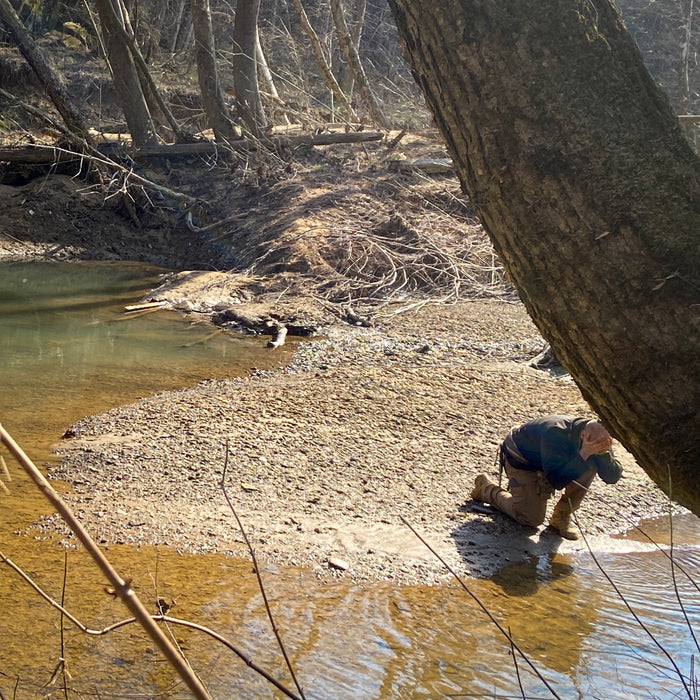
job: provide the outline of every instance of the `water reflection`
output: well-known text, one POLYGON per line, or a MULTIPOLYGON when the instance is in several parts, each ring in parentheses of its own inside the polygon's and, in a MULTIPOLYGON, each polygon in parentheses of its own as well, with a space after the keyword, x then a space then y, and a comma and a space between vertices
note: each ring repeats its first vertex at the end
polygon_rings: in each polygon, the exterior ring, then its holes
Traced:
POLYGON ((177 313, 162 310, 143 316, 125 315, 123 306, 137 302, 147 291, 155 286, 164 270, 137 264, 93 262, 81 263, 34 263, 0 263, 0 359, 3 369, 0 420, 23 446, 42 449, 42 457, 49 457, 45 446, 56 440, 73 420, 161 391, 195 384, 203 379, 242 375, 254 367, 272 366, 284 361, 290 350, 266 352, 260 339, 212 331, 211 327, 185 319, 177 313))
POLYGON ((499 586, 507 595, 512 596, 528 597, 536 594, 542 584, 548 585, 565 576, 569 576, 575 572, 575 566, 566 560, 555 552, 548 552, 538 556, 531 556, 524 562, 517 562, 503 567, 492 576, 491 580, 499 586))

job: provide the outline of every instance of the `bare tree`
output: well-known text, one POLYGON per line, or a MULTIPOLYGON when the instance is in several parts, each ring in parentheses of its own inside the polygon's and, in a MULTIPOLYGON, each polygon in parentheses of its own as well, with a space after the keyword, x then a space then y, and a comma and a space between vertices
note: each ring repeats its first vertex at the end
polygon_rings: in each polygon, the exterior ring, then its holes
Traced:
POLYGON ((345 20, 345 10, 342 0, 330 0, 330 5, 339 43, 347 61, 359 94, 373 121, 383 128, 389 128, 389 123, 373 93, 363 67, 356 47, 353 41, 345 20))
POLYGON ((581 3, 576 0, 502 0, 444 0, 440 4, 415 0, 390 0, 407 55, 450 151, 459 176, 532 318, 595 411, 661 488, 700 515, 700 482, 696 458, 700 451, 700 261, 700 160, 691 150, 665 95, 653 83, 612 2, 581 3))
POLYGON ((190 0, 190 9, 195 39, 195 51, 200 89, 203 103, 209 124, 214 132, 215 140, 222 144, 229 143, 237 138, 233 124, 228 113, 220 83, 216 59, 215 44, 213 35, 211 13, 209 0, 190 0))
POLYGON ((82 116, 71 100, 59 75, 55 73, 44 57, 31 36, 17 16, 9 0, 0 0, 0 18, 6 25, 12 34, 22 54, 34 71, 63 120, 67 128, 73 133, 81 138, 87 138, 87 129, 82 116))
POLYGON ((339 85, 325 57, 321 43, 316 32, 311 24, 300 0, 292 0, 298 15, 303 30, 310 42, 317 64, 326 83, 333 96, 337 99, 343 110, 350 118, 353 121, 358 121, 357 115, 339 85))
POLYGON ((102 28, 103 38, 110 70, 118 101, 126 119, 134 146, 138 148, 157 144, 157 135, 141 86, 138 73, 128 43, 125 39, 126 32, 124 19, 121 15, 120 5, 113 0, 95 0, 102 28))
POLYGON ((236 96, 236 102, 239 118, 249 132, 256 137, 262 135, 265 125, 265 117, 262 105, 257 76, 256 51, 257 22, 260 4, 260 0, 240 0, 237 4, 233 40, 234 47, 233 64, 233 77, 236 96))
MULTIPOLYGON (((352 21, 350 25, 350 36, 352 44, 359 55, 360 45, 364 23, 367 4, 367 0, 356 0, 352 9, 352 21)), ((343 91, 350 100, 354 87, 354 82, 353 73, 349 69, 347 61, 342 64, 342 69, 339 73, 339 83, 343 91)))
MULTIPOLYGON (((260 74, 270 98, 279 106, 284 107, 284 102, 280 97, 276 87, 272 72, 270 69, 260 41, 260 34, 259 29, 256 32, 256 59, 260 74)), ((282 116, 283 120, 286 124, 290 123, 287 113, 282 108, 282 116)))

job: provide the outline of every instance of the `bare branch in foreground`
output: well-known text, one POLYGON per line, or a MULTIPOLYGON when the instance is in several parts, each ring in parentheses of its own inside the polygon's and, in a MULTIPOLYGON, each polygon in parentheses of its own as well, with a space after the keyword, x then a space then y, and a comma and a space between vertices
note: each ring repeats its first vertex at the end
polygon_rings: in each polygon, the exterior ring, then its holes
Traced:
POLYGON ((590 555, 598 568, 637 623, 646 633, 661 652, 664 654, 671 664, 682 684, 690 700, 694 700, 693 696, 683 674, 674 659, 666 649, 657 639, 649 628, 634 610, 631 606, 622 592, 602 566, 592 549, 585 534, 578 521, 575 511, 572 510, 572 515, 590 555))
POLYGON ((542 675, 529 658, 519 647, 515 642, 510 634, 498 621, 475 594, 470 590, 459 576, 454 570, 426 541, 403 516, 399 516, 401 520, 411 531, 428 549, 443 565, 449 573, 451 573, 460 585, 477 604, 489 619, 504 636, 506 638, 512 649, 516 651, 555 698, 559 699, 560 697, 549 683, 542 675))
POLYGON ((153 620, 130 585, 130 579, 124 580, 117 572, 69 508, 38 469, 0 423, 0 440, 5 446, 70 528, 108 580, 115 593, 131 612, 190 690, 197 700, 210 700, 210 696, 200 681, 187 665, 184 660, 153 620))
MULTIPOLYGON (((137 618, 130 618, 119 621, 101 629, 93 629, 88 627, 42 589, 32 578, 10 559, 0 551, 0 563, 4 563, 12 569, 50 605, 60 611, 63 617, 67 619, 82 632, 90 636, 102 636, 127 625, 138 622, 137 618)), ((227 639, 211 629, 193 622, 162 614, 149 616, 154 622, 164 622, 189 628, 203 633, 211 637, 225 646, 241 659, 248 666, 274 685, 287 696, 296 700, 303 700, 286 688, 267 672, 250 659, 247 655, 227 639)))
POLYGON ((700 647, 685 606, 681 597, 676 577, 676 561, 674 555, 673 518, 671 509, 673 492, 671 475, 669 470, 669 488, 668 492, 669 514, 670 548, 669 556, 671 564, 671 575, 676 599, 684 617, 688 629, 698 651, 700 651, 700 647))

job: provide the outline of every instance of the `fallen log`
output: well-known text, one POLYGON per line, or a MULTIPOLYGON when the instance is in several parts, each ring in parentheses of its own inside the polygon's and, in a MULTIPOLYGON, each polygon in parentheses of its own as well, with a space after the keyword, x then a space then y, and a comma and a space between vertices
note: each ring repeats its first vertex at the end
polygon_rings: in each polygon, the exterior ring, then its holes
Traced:
MULTIPOLYGON (((230 150, 239 151, 253 150, 261 146, 271 148, 327 145, 361 143, 381 140, 385 134, 381 132, 367 131, 369 132, 327 133, 292 136, 282 136, 260 141, 244 140, 232 142, 224 148, 212 141, 203 141, 191 143, 168 144, 133 150, 118 143, 101 143, 95 149, 107 157, 128 157, 134 160, 156 157, 183 157, 197 155, 212 155, 230 150)), ((88 155, 48 146, 20 146, 0 149, 0 161, 4 162, 34 164, 65 163, 90 158, 88 155)))
POLYGON ((427 174, 450 174, 454 172, 454 167, 451 158, 425 158, 421 159, 391 160, 389 163, 389 169, 393 171, 408 172, 421 172, 427 174))
POLYGON ((361 143, 380 140, 385 136, 382 132, 357 132, 339 133, 335 132, 294 136, 282 136, 256 141, 246 139, 230 143, 224 148, 211 141, 155 146, 141 149, 130 154, 136 161, 140 158, 197 155, 209 155, 229 149, 234 151, 255 149, 261 146, 270 148, 289 147, 296 147, 308 145, 318 146, 324 145, 361 143))
POLYGON ((0 161, 4 162, 34 164, 59 163, 63 163, 75 161, 87 157, 77 153, 67 151, 63 149, 54 149, 48 146, 39 147, 33 146, 27 146, 25 147, 10 147, 0 149, 0 161))

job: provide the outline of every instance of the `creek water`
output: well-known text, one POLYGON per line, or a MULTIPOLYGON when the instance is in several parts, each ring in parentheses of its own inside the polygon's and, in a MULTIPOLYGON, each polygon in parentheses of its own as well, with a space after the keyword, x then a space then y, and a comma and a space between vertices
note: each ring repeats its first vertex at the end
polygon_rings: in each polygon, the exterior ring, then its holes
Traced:
MULTIPOLYGON (((642 527, 660 546, 655 548, 639 530, 632 530, 608 550, 574 556, 551 552, 505 567, 489 580, 467 581, 468 592, 459 586, 430 588, 317 583, 309 571, 268 566, 262 571, 267 596, 299 681, 308 698, 414 698, 457 697, 668 698, 696 696, 694 661, 700 656, 694 635, 700 634, 700 525, 693 515, 673 519, 673 549, 666 520, 644 523, 642 527), (527 662, 512 647, 475 599, 508 631, 527 662)), ((0 420, 39 465, 51 460, 50 445, 78 418, 161 390, 193 384, 205 378, 238 375, 272 361, 259 340, 216 334, 173 313, 162 311, 126 320, 122 309, 154 285, 161 270, 128 264, 30 264, 0 264, 0 420)), ((77 696, 185 698, 189 695, 136 625, 127 625, 102 636, 86 635, 64 620, 6 565, 0 565, 0 696, 26 698, 77 696), (65 693, 62 673, 52 676, 62 657, 71 676, 65 693)), ((155 614, 158 598, 173 606, 168 614, 211 628, 290 688, 292 684, 274 640, 250 562, 215 555, 188 556, 163 548, 108 546, 106 554, 155 614)), ((120 603, 105 592, 105 582, 81 550, 66 550, 28 528, 48 508, 12 464, 11 495, 0 495, 0 549, 86 626, 96 631, 127 617, 120 603)), ((172 634, 214 698, 283 697, 232 652, 199 632, 171 623, 172 634)))

